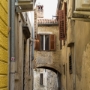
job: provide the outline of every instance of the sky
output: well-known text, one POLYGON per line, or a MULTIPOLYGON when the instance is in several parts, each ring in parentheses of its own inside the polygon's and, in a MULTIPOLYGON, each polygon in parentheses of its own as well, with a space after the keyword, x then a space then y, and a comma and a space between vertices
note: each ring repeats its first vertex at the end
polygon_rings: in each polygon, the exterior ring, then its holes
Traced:
POLYGON ((44 18, 48 19, 52 19, 52 16, 56 16, 57 1, 59 0, 37 0, 36 3, 37 4, 43 5, 44 7, 44 18))

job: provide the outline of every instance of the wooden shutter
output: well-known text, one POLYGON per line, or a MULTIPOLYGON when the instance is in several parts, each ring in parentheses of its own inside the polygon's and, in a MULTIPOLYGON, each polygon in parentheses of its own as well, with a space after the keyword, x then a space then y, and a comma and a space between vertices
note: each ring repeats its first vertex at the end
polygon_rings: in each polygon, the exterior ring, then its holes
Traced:
POLYGON ((56 48, 56 38, 54 34, 50 35, 49 36, 49 50, 55 50, 56 48))
POLYGON ((37 15, 37 10, 35 8, 34 15, 34 26, 35 36, 35 40, 37 37, 38 28, 37 15))
POLYGON ((67 4, 68 3, 64 2, 64 10, 60 10, 58 11, 58 15, 59 21, 58 19, 59 25, 59 40, 65 40, 66 38, 67 33, 66 35, 67 29, 67 18, 66 20, 67 16, 67 4))
POLYGON ((58 15, 59 13, 59 40, 64 40, 65 39, 64 30, 64 10, 59 10, 58 15))
POLYGON ((35 50, 40 50, 40 36, 41 35, 37 34, 37 38, 35 42, 35 50))
POLYGON ((66 34, 67 31, 67 4, 68 3, 64 2, 64 34, 66 39, 67 33, 66 34))
POLYGON ((62 48, 62 40, 60 40, 60 51, 62 48))

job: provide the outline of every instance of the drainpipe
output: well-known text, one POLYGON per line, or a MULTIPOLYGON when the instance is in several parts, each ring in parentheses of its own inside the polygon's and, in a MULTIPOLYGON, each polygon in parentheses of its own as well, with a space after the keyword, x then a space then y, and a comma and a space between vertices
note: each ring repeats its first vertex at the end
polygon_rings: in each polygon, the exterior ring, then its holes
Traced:
MULTIPOLYGON (((32 43, 32 60, 34 60, 34 41, 32 43)), ((34 36, 34 27, 32 30, 32 37, 33 41, 35 39, 34 36)))
POLYGON ((34 16, 33 18, 34 14, 32 10, 31 15, 31 19, 30 17, 31 21, 31 45, 30 43, 31 52, 30 50, 31 56, 31 73, 30 74, 32 78, 31 81, 31 90, 33 90, 33 66, 34 54, 34 16))
POLYGON ((31 48, 31 60, 34 60, 34 38, 35 40, 34 35, 34 17, 33 16, 34 14, 35 13, 31 12, 31 37, 32 41, 31 46, 32 50, 31 48))
POLYGON ((9 90, 14 90, 15 88, 15 0, 10 0, 10 28, 11 26, 10 35, 10 76, 9 74, 10 77, 9 90))

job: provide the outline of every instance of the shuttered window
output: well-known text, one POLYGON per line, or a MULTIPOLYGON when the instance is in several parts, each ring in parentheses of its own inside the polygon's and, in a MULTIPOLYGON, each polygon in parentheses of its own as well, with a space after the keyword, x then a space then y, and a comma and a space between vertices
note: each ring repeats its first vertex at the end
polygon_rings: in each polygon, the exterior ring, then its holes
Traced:
POLYGON ((55 50, 55 43, 56 45, 55 40, 55 35, 54 34, 48 35, 44 35, 38 34, 37 37, 35 44, 35 50, 45 50, 46 51, 51 50, 55 50))
POLYGON ((64 30, 65 40, 67 36, 67 32, 66 34, 67 30, 67 4, 68 3, 64 2, 64 30))
POLYGON ((37 38, 35 42, 35 50, 40 50, 40 35, 38 33, 37 38))
POLYGON ((69 59, 69 71, 71 75, 72 73, 72 56, 70 54, 69 59))
POLYGON ((37 37, 38 28, 37 15, 37 10, 35 8, 34 15, 34 24, 35 36, 35 40, 37 37))
POLYGON ((67 4, 68 3, 64 2, 64 9, 63 10, 59 10, 58 12, 58 16, 59 30, 59 35, 60 45, 60 49, 62 49, 62 45, 65 45, 65 41, 67 37, 67 4), (64 44, 61 43, 64 41, 64 44))
POLYGON ((43 73, 41 73, 40 76, 40 85, 43 85, 43 73))
POLYGON ((62 48, 62 40, 60 40, 60 51, 62 48))
POLYGON ((66 38, 67 33, 66 35, 67 29, 67 19, 66 21, 67 15, 67 4, 68 3, 64 2, 64 10, 59 10, 58 13, 58 17, 59 21, 58 19, 59 25, 59 40, 65 40, 66 38))
POLYGON ((64 30, 64 11, 63 10, 59 10, 59 40, 64 40, 65 39, 64 30))
POLYGON ((56 40, 55 35, 49 35, 50 38, 49 43, 50 43, 49 46, 49 50, 55 50, 57 48, 55 47, 56 41, 55 43, 56 40))

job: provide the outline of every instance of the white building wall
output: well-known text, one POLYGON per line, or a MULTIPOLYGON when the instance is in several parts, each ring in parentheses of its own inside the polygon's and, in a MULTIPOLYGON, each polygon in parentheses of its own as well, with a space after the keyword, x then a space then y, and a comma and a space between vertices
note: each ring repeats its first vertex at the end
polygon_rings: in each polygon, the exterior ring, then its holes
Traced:
POLYGON ((54 72, 50 70, 44 69, 38 69, 35 71, 34 69, 34 89, 32 90, 58 90, 58 89, 57 82, 58 84, 57 79, 57 74, 54 72), (43 85, 40 85, 40 74, 43 73, 43 85))

